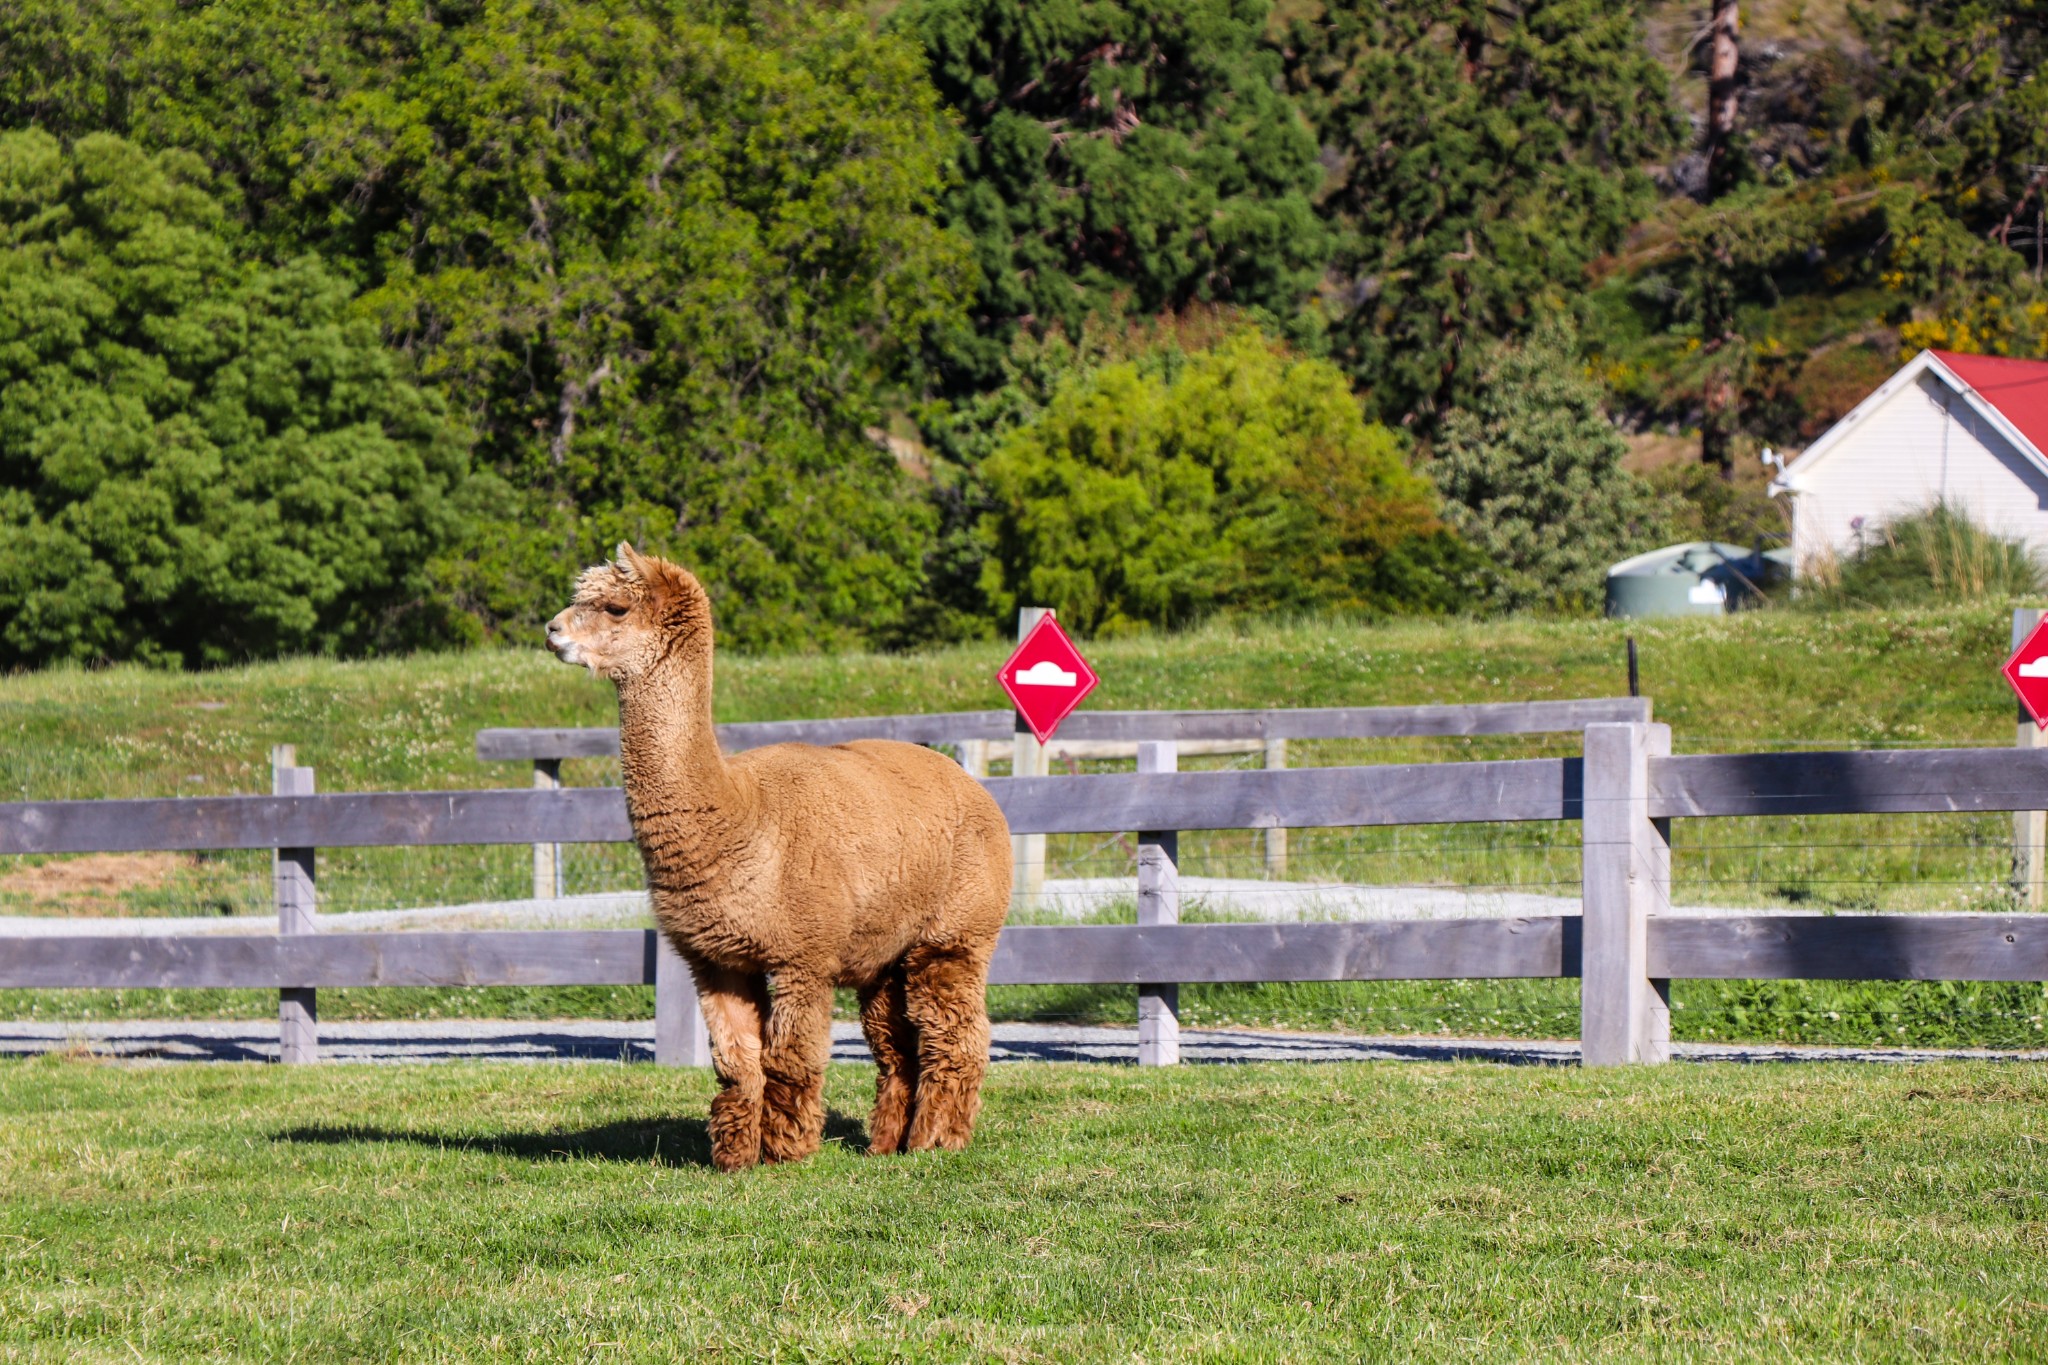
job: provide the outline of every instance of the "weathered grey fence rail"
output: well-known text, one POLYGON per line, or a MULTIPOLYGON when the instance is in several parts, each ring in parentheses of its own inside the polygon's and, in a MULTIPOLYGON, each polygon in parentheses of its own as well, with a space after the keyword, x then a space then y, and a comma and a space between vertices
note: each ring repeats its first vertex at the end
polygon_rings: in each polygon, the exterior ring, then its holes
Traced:
MULTIPOLYGON (((951 746, 971 773, 984 777, 993 745, 1012 743, 1013 775, 1044 776, 1047 749, 1100 757, 1111 747, 1127 758, 1141 742, 1170 742, 1183 752, 1260 752, 1267 771, 1286 768, 1288 741, 1577 732, 1596 722, 1648 722, 1651 703, 1640 696, 1503 703, 1339 708, 1108 712, 1084 712, 1068 718, 1052 746, 1039 746, 1011 711, 987 711, 728 724, 716 728, 727 753, 783 742, 835 744, 868 738, 951 746)), ((475 750, 482 761, 532 761, 534 787, 549 790, 560 787, 560 765, 564 760, 615 757, 620 750, 617 730, 596 728, 493 729, 478 731, 475 750)), ((1044 835, 1020 832, 1015 849, 1018 894, 1030 901, 1043 889, 1044 835)), ((562 862, 558 845, 534 845, 534 896, 541 899, 561 894, 562 862)), ((1288 862, 1285 827, 1271 827, 1265 835, 1266 875, 1283 879, 1288 862)), ((1020 633, 1038 620, 1035 610, 1020 622, 1020 633)))
MULTIPOLYGON (((996 983, 1131 983, 1166 1003, 1156 983, 1580 976, 1585 1059, 1594 1064, 1661 1061, 1668 1053, 1667 981, 1672 977, 2048 980, 2048 916, 1985 914, 1669 917, 1669 821, 1673 818, 1804 814, 2029 810, 2048 805, 2048 750, 1996 749, 1670 756, 1668 727, 1632 722, 1588 725, 1583 758, 1266 771, 988 779, 1014 830, 1032 833, 1138 831, 1155 852, 1154 895, 1171 891, 1171 831, 1578 819, 1583 827, 1583 915, 1510 919, 1352 923, 1013 927, 1004 933, 991 974, 996 983)), ((681 960, 648 930, 520 932, 296 934, 209 938, 47 937, 0 943, 0 987, 240 986, 303 990, 324 986, 654 983, 657 995, 657 1056, 676 1062, 704 1056, 681 960)), ((108 851, 608 841, 629 837, 622 795, 614 789, 563 789, 0 804, 0 854, 108 851)))
MULTIPOLYGON (((1651 703, 1645 698, 1601 698, 1491 704, 1254 710, 1079 712, 1060 725, 1061 738, 1087 742, 1340 739, 1542 733, 1583 730, 1590 723, 1648 721, 1651 703)), ((786 742, 837 744, 862 739, 891 739, 931 745, 1012 739, 1016 720, 1012 711, 988 711, 729 724, 716 727, 721 746, 728 752, 786 742)), ((485 728, 476 735, 476 753, 484 761, 550 760, 616 757, 620 739, 615 728, 485 728)))

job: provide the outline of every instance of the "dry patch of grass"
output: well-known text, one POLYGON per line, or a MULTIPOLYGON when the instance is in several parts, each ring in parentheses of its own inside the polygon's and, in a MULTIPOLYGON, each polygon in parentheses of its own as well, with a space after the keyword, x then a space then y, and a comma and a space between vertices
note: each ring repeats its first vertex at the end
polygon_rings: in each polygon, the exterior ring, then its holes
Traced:
POLYGON ((129 892, 162 890, 197 864, 190 854, 144 852, 140 853, 102 853, 58 858, 18 860, 12 868, 0 874, 0 908, 13 909, 23 905, 37 912, 55 911, 84 918, 129 913, 121 901, 129 892))
POLYGON ((1623 435, 1629 449, 1622 459, 1623 467, 1633 473, 1643 474, 1670 466, 1696 462, 1700 459, 1700 437, 1696 434, 1675 434, 1654 430, 1623 435))

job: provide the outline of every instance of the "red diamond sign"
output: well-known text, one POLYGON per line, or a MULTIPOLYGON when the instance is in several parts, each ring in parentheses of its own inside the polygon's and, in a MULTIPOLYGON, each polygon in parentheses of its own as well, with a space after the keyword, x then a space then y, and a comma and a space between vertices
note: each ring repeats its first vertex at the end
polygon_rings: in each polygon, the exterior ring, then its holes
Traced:
POLYGON ((2048 618, 2044 618, 2004 665, 2003 674, 2019 696, 2023 706, 2041 728, 2048 729, 2048 618))
POLYGON ((998 682, 1014 703, 1017 712, 1041 743, 1047 742, 1064 720, 1097 685, 1099 680, 1050 611, 1037 623, 998 672, 998 682))

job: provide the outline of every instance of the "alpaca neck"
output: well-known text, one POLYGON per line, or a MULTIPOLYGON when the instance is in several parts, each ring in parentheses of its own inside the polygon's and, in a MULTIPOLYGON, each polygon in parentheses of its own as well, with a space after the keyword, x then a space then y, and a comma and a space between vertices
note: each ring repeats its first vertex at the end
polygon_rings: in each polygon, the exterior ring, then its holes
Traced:
POLYGON ((741 819, 741 794, 719 750, 712 718, 710 659, 668 661, 655 672, 620 684, 621 764, 628 804, 650 871, 671 861, 689 864, 716 856, 722 837, 741 819), (648 835, 659 829, 661 835, 650 842, 648 835))

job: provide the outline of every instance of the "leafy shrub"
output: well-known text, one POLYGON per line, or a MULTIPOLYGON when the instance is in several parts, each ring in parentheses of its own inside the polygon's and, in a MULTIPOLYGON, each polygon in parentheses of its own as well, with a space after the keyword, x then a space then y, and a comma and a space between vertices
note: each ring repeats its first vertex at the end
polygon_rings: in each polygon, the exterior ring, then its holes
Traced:
POLYGON ((1057 607, 1066 619, 1091 635, 1184 624, 1215 610, 1397 612, 1450 610, 1459 605, 1459 580, 1477 569, 1477 558, 1445 531, 1435 512, 1433 490, 1404 462, 1400 436, 1365 420, 1340 371, 1326 362, 1292 358, 1247 329, 1207 352, 1109 364, 1066 383, 1035 419, 1011 432, 980 469, 995 509, 982 523, 989 548, 982 584, 999 614, 1024 601, 1057 607))
POLYGON ((1959 506, 1939 500, 1924 509, 1898 517, 1875 529, 1855 552, 1842 559, 1811 564, 1796 600, 1810 606, 1899 606, 1940 602, 2009 599, 2048 591, 2048 565, 2023 543, 2000 536, 1977 523, 1959 506))
POLYGON ((67 149, 46 132, 0 133, 0 665, 131 659, 198 664, 309 650, 359 652, 443 637, 450 627, 427 591, 427 565, 452 529, 448 494, 465 470, 463 443, 438 402, 409 384, 368 323, 349 320, 350 287, 310 257, 270 267, 241 256, 204 166, 187 153, 150 154, 110 134, 89 135, 67 149))
POLYGON ((1494 607, 1587 610, 1603 600, 1605 571, 1612 563, 1660 543, 1670 535, 1670 517, 1646 484, 1620 467, 1627 446, 1602 409, 1599 388, 1586 374, 1569 326, 1549 323, 1526 344, 1497 347, 1484 363, 1476 399, 1448 416, 1428 467, 1445 495, 1445 518, 1498 567, 1487 596, 1494 607))

